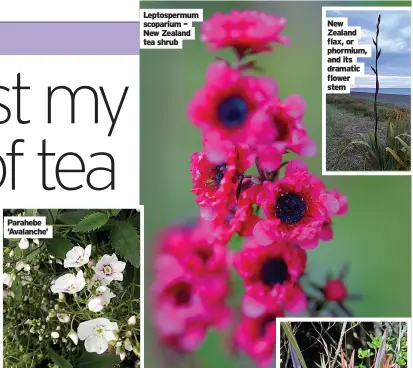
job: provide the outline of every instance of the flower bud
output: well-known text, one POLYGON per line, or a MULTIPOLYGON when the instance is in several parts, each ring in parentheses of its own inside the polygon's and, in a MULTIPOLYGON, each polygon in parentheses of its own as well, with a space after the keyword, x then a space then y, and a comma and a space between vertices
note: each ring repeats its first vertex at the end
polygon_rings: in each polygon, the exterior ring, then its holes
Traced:
POLYGON ((28 239, 24 238, 22 238, 19 243, 18 245, 20 249, 28 249, 29 247, 29 243, 28 239))
POLYGON ((128 320, 127 322, 129 326, 134 326, 136 323, 136 316, 131 316, 128 320))
POLYGON ((73 330, 71 330, 68 335, 68 337, 72 340, 75 345, 78 345, 78 337, 77 333, 73 330))

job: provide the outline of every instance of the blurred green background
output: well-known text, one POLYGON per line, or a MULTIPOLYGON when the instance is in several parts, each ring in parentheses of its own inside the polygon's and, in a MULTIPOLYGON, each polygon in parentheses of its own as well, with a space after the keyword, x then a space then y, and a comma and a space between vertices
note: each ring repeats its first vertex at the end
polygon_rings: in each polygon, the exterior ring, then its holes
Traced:
MULTIPOLYGON (((334 225, 335 236, 333 241, 321 244, 317 249, 309 252, 309 272, 312 279, 321 282, 329 269, 337 273, 345 262, 350 262, 350 272, 346 279, 350 292, 362 293, 364 297, 362 301, 347 303, 356 317, 409 317, 411 313, 411 177, 379 176, 336 176, 323 178, 329 188, 336 188, 349 198, 349 215, 338 217, 334 225)), ((184 41, 183 50, 142 50, 140 55, 141 77, 141 201, 145 208, 145 286, 149 285, 152 279, 151 271, 152 259, 151 245, 155 233, 172 222, 198 215, 198 210, 190 191, 192 186, 189 170, 189 159, 191 154, 202 149, 200 132, 189 123, 186 114, 187 105, 196 89, 203 85, 207 65, 214 60, 215 55, 226 56, 227 52, 209 53, 199 39, 199 25, 197 25, 197 41, 184 41)), ((316 157, 306 160, 313 174, 321 175, 321 125, 322 113, 321 78, 322 74, 321 15, 321 6, 376 6, 381 5, 398 6, 410 6, 411 2, 308 2, 210 1, 206 2, 142 1, 141 9, 204 8, 204 20, 217 11, 227 12, 233 9, 252 9, 264 11, 287 17, 288 23, 284 34, 291 38, 291 47, 276 45, 274 53, 258 56, 259 62, 266 74, 278 80, 282 99, 289 94, 301 94, 307 102, 305 120, 309 133, 317 142, 318 150, 316 157)), ((183 361, 176 361, 178 367, 251 367, 251 362, 245 358, 232 359, 226 349, 227 343, 226 338, 212 332, 197 354, 183 361)), ((172 366, 175 361, 170 355, 164 362, 162 351, 156 344, 150 323, 151 311, 147 292, 145 311, 145 368, 172 366)))

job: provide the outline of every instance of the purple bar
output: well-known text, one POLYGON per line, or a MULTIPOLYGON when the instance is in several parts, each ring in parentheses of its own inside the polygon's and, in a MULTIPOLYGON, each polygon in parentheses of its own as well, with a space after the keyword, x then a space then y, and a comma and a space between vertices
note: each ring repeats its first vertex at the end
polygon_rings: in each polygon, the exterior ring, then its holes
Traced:
POLYGON ((60 22, 31 23, 21 22, 16 23, 0 22, 0 55, 139 55, 139 22, 85 22, 72 22, 68 23, 60 22))

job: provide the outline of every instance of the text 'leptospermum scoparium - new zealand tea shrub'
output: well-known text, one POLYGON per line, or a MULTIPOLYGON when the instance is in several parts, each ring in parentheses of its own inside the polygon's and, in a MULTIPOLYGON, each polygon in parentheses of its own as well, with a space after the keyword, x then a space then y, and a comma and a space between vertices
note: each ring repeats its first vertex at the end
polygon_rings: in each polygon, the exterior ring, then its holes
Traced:
POLYGON ((48 225, 53 225, 53 239, 5 239, 3 268, 4 314, 4 364, 6 368, 41 367, 83 368, 97 366, 104 368, 139 367, 140 348, 139 305, 139 244, 140 214, 137 210, 25 210, 20 216, 44 216, 48 225))
POLYGON ((272 43, 289 44, 288 38, 281 34, 287 24, 284 18, 255 11, 233 11, 228 14, 216 14, 202 24, 201 41, 206 43, 211 51, 228 48, 234 51, 235 63, 219 58, 207 67, 205 85, 196 91, 188 106, 188 117, 192 124, 199 128, 202 135, 204 149, 191 155, 190 164, 195 200, 201 211, 196 224, 171 226, 163 231, 158 237, 155 261, 155 280, 152 287, 154 319, 160 340, 169 348, 185 353, 197 351, 203 341, 209 328, 218 328, 232 331, 232 348, 234 353, 245 353, 262 367, 270 365, 274 354, 276 329, 275 318, 286 314, 332 315, 349 312, 343 303, 349 296, 341 273, 335 278, 328 278, 325 285, 312 285, 318 295, 311 297, 301 284, 306 270, 308 250, 317 248, 321 241, 332 240, 332 218, 347 213, 347 198, 335 190, 328 190, 320 179, 310 173, 305 163, 300 159, 288 160, 289 151, 304 157, 315 155, 316 145, 309 136, 303 121, 306 102, 298 95, 291 95, 281 101, 276 81, 271 78, 252 74, 259 68, 253 58, 256 53, 272 51, 272 43), (240 304, 241 318, 235 316, 227 301, 232 291, 231 270, 235 271, 241 279, 244 291, 240 304), (242 249, 234 250, 234 245, 244 238, 242 249), (254 165, 257 172, 251 174, 254 165))

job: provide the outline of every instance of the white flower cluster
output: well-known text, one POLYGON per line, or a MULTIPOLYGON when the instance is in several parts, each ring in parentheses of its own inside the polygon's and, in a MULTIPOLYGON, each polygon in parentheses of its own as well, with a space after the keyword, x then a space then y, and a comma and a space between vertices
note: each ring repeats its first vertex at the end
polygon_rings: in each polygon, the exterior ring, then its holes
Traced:
MULTIPOLYGON (((115 254, 112 255, 103 255, 96 265, 92 268, 95 273, 93 277, 89 282, 90 286, 99 284, 93 296, 88 302, 88 308, 93 312, 99 312, 104 309, 116 295, 112 293, 108 286, 112 280, 123 281, 123 273, 126 263, 118 260, 115 254)), ((107 319, 102 317, 80 323, 76 332, 71 330, 68 336, 76 345, 79 339, 85 342, 85 347, 86 351, 101 354, 108 349, 108 343, 117 340, 115 333, 119 330, 117 323, 112 323, 107 319)), ((59 295, 59 299, 64 298, 64 293, 75 294, 82 290, 86 285, 86 281, 82 270, 78 270, 76 274, 68 273, 56 279, 51 286, 51 291, 59 295)), ((87 245, 85 249, 77 245, 67 253, 63 263, 65 268, 79 268, 89 263, 92 245, 87 245)), ((70 322, 70 316, 66 315, 57 316, 61 322, 66 323, 70 322)))

